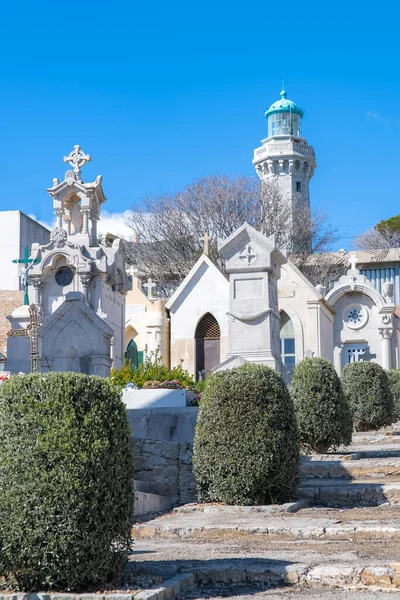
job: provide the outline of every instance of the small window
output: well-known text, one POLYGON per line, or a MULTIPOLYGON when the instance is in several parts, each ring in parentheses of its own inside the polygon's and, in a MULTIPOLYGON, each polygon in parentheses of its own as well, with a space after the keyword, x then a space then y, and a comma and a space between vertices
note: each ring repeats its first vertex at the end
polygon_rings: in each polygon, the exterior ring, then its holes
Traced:
POLYGON ((301 192, 301 182, 297 181, 296 184, 296 192, 301 192))

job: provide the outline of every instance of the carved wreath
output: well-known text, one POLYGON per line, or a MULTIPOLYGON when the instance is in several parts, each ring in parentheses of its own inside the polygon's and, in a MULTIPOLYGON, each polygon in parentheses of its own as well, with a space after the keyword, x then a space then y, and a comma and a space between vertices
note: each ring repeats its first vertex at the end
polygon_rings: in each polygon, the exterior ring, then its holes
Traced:
POLYGON ((51 242, 53 242, 56 247, 60 247, 64 246, 67 240, 68 235, 66 230, 62 228, 58 227, 57 227, 51 232, 50 237, 51 242))

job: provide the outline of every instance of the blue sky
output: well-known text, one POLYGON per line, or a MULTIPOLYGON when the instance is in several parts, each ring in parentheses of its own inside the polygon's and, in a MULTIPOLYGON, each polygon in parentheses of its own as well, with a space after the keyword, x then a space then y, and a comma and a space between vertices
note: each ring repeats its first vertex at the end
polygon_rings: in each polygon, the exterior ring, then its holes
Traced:
POLYGON ((263 111, 279 97, 281 76, 284 71, 288 96, 304 108, 303 133, 316 150, 318 166, 311 184, 311 206, 327 210, 330 220, 343 237, 335 247, 351 248, 351 236, 400 211, 398 175, 400 171, 400 96, 398 26, 400 8, 394 0, 381 6, 370 2, 309 2, 260 3, 216 1, 188 2, 130 1, 64 3, 44 0, 37 2, 3 2, 0 11, 0 165, 1 171, 0 210, 19 209, 49 223, 52 217, 51 201, 46 191, 55 176, 62 178, 66 168, 61 159, 78 143, 93 157, 83 174, 86 182, 103 173, 109 223, 122 232, 121 214, 145 194, 178 190, 198 177, 218 172, 253 175, 252 153, 267 132, 263 111))

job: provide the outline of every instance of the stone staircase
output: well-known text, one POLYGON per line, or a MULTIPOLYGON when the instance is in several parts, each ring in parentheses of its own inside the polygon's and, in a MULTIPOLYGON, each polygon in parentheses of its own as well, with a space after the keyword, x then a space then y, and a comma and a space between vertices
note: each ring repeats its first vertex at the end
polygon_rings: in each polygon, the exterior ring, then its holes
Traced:
POLYGON ((351 447, 346 451, 339 453, 320 454, 303 456, 301 463, 301 482, 299 490, 299 496, 314 505, 333 507, 375 506, 383 504, 400 505, 400 432, 396 425, 383 432, 371 432, 354 434, 351 447))

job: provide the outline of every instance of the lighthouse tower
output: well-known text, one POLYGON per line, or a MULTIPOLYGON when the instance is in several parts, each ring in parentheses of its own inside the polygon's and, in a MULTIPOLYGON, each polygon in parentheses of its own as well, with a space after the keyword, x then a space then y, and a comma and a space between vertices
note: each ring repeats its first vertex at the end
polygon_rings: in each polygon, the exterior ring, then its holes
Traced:
POLYGON ((273 103, 265 113, 268 123, 268 137, 262 141, 262 146, 254 151, 253 164, 261 180, 277 186, 283 201, 288 202, 291 216, 291 228, 295 226, 297 219, 304 220, 305 210, 310 212, 309 183, 316 167, 315 154, 313 149, 302 136, 301 126, 304 112, 296 103, 287 98, 286 90, 281 90, 281 99, 273 103))

